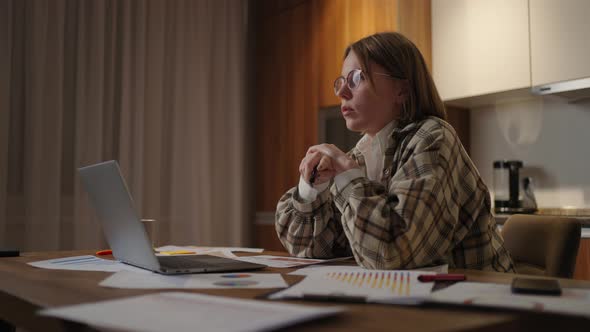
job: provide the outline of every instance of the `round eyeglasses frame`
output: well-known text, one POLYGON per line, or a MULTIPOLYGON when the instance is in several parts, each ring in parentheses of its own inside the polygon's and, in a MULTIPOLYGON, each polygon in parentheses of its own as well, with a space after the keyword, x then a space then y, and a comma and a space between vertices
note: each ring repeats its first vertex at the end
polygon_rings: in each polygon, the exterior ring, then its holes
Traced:
MULTIPOLYGON (((336 78, 334 82, 334 92, 337 97, 338 95, 345 84, 351 91, 356 89, 360 84, 363 78, 364 72, 360 69, 353 69, 345 76, 347 77, 341 76, 336 78)), ((371 74, 393 78, 397 78, 393 76, 385 73, 374 72, 371 74)))

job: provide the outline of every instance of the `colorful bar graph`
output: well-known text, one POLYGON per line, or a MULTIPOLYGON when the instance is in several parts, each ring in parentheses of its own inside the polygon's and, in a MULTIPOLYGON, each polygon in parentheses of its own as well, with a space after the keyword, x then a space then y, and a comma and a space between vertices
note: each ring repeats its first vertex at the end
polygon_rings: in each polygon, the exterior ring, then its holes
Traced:
POLYGON ((361 272, 332 272, 325 274, 326 278, 335 282, 345 283, 356 288, 382 289, 398 296, 411 296, 411 277, 409 272, 405 271, 375 272, 366 271, 361 272))

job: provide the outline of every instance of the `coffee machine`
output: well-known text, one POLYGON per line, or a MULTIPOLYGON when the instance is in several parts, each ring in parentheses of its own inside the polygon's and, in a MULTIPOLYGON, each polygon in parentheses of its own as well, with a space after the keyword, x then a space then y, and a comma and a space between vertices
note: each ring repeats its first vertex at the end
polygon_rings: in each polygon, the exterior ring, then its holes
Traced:
POLYGON ((495 198, 494 198, 495 212, 504 214, 527 213, 533 213, 537 210, 537 206, 533 191, 533 183, 530 177, 525 178, 520 183, 519 172, 523 166, 523 162, 518 160, 501 160, 493 162, 494 170, 493 177, 495 198))

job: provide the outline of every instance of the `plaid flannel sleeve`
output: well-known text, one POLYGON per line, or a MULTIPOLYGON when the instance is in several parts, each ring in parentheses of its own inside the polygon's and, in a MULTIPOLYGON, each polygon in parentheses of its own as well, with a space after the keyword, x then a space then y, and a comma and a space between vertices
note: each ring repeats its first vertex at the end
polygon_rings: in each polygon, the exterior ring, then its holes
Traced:
POLYGON ((330 191, 327 189, 320 193, 314 201, 308 203, 299 196, 298 187, 293 187, 278 201, 275 226, 280 241, 290 254, 298 257, 329 258, 351 255, 349 244, 343 231, 339 212, 333 204, 330 191))
MULTIPOLYGON (((348 239, 357 262, 367 268, 382 269, 412 268, 436 264, 448 257, 455 244, 454 237, 460 206, 459 201, 464 197, 461 187, 474 188, 478 179, 469 172, 473 171, 462 157, 456 136, 444 128, 419 129, 414 138, 418 142, 404 152, 409 154, 392 177, 387 187, 363 177, 357 177, 341 188, 332 185, 331 191, 336 207, 342 213, 341 220, 343 229, 348 239)), ((473 190, 474 199, 479 199, 473 190)))

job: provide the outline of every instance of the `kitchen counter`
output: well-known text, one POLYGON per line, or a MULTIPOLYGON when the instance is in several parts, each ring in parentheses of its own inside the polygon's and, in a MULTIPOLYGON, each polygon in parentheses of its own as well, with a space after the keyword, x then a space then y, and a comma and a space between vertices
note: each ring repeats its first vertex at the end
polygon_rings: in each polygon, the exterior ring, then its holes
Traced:
POLYGON ((590 219, 590 208, 539 208, 535 214, 542 215, 550 215, 565 216, 582 217, 586 217, 590 219))
MULTIPOLYGON (((590 227, 590 216, 568 216, 566 217, 573 218, 574 218, 580 221, 583 227, 590 227)), ((512 215, 508 214, 496 214, 494 216, 497 224, 501 225, 512 215)), ((537 215, 539 214, 534 214, 537 215)))

